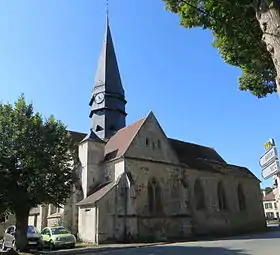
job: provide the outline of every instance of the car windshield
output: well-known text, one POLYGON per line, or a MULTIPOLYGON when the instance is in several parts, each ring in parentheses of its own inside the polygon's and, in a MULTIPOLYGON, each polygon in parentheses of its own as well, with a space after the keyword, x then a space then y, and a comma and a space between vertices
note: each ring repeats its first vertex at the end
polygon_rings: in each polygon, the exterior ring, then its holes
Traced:
POLYGON ((39 233, 39 231, 35 228, 37 227, 32 226, 28 226, 27 234, 28 232, 28 234, 32 234, 39 233))
POLYGON ((69 233, 65 228, 61 227, 62 228, 51 228, 51 231, 53 235, 65 234, 69 233))

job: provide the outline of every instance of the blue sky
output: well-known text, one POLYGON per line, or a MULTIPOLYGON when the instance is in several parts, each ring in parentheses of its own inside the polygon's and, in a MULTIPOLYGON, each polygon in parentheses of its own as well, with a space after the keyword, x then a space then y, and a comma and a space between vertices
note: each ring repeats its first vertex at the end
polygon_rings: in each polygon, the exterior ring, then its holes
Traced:
MULTIPOLYGON (((276 94, 263 99, 258 99, 246 92, 239 91, 237 81, 240 74, 239 69, 225 64, 215 48, 211 45, 213 38, 209 31, 198 29, 187 30, 179 25, 179 19, 176 15, 166 11, 162 0, 110 0, 110 22, 121 74, 128 102, 127 107, 128 117, 126 122, 131 123, 153 110, 163 128, 168 136, 213 147, 230 163, 246 166, 260 178, 259 157, 264 153, 263 144, 268 138, 273 137, 280 143, 280 137, 278 113, 280 102, 276 94)), ((87 132, 90 126, 88 103, 93 85, 93 81, 103 37, 105 24, 105 0, 40 0, 1 0, 0 5, 0 100, 13 102, 21 93, 25 93, 26 98, 34 103, 36 110, 47 116, 51 114, 66 123, 71 130, 87 132)), ((271 184, 271 179, 262 184, 271 184)))

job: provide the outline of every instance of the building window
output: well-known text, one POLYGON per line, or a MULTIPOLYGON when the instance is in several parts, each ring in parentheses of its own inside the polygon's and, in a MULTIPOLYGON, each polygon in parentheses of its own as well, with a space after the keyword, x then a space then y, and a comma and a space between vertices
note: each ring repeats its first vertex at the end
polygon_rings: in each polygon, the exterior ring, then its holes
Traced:
POLYGON ((205 200, 205 196, 204 189, 202 185, 200 180, 198 178, 195 182, 194 186, 194 190, 195 206, 196 210, 204 210, 206 207, 205 200))
POLYGON ((38 215, 34 215, 34 226, 37 227, 38 215))
POLYGON ((277 203, 274 203, 274 208, 277 209, 277 203))
POLYGON ((161 148, 161 142, 162 141, 158 140, 158 148, 161 148))
POLYGON ((273 207, 272 208, 272 203, 265 203, 265 209, 272 209, 273 207))
POLYGON ((157 214, 162 212, 162 205, 161 188, 159 182, 154 178, 153 178, 149 181, 148 186, 148 202, 149 212, 152 214, 157 214))
POLYGON ((274 213, 272 212, 267 212, 266 214, 266 218, 269 219, 274 219, 274 213))
POLYGON ((152 145, 154 151, 155 148, 155 142, 153 140, 152 145))
POLYGON ((222 183, 220 182, 219 182, 217 187, 217 191, 218 201, 219 210, 224 211, 228 210, 228 207, 226 199, 226 194, 222 183))
POLYGON ((265 209, 268 209, 268 203, 265 203, 264 206, 265 209))
POLYGON ((242 186, 241 185, 240 183, 238 186, 237 192, 238 194, 238 198, 239 210, 242 211, 246 210, 246 204, 245 197, 242 186))
POLYGON ((49 204, 49 215, 56 214, 54 213, 59 213, 60 211, 60 207, 54 206, 56 205, 49 204))
POLYGON ((146 145, 148 148, 149 144, 149 138, 146 138, 146 145))

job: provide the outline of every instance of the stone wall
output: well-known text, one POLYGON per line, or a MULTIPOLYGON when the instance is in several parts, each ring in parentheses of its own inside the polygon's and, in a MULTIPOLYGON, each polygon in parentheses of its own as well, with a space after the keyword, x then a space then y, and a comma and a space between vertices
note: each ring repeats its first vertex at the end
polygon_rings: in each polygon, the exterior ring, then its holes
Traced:
MULTIPOLYGON (((216 164, 214 169, 198 170, 181 167, 166 137, 154 116, 150 114, 134 139, 127 152, 125 161, 126 171, 131 173, 135 182, 136 200, 135 198, 136 213, 139 219, 145 218, 140 225, 146 225, 151 228, 150 232, 159 231, 157 225, 169 231, 161 231, 173 236, 177 233, 172 233, 173 225, 179 222, 171 218, 167 219, 158 218, 158 222, 153 218, 153 220, 147 220, 147 217, 152 217, 148 211, 148 193, 147 189, 149 180, 154 177, 159 183, 162 188, 161 196, 163 200, 163 216, 185 215, 185 221, 189 227, 181 227, 184 229, 190 229, 190 225, 194 234, 207 234, 215 232, 228 233, 263 228, 265 224, 261 202, 259 181, 244 169, 228 165, 227 166, 216 164), (194 189, 194 184, 198 178, 202 186, 205 208, 197 208, 194 189), (237 190, 238 185, 242 186, 245 198, 246 209, 240 211, 237 190), (224 188, 224 197, 227 208, 221 209, 219 205, 221 198, 218 194, 217 190, 218 184, 224 188)), ((146 234, 148 228, 139 227, 139 235, 146 234)), ((184 235, 191 234, 188 231, 184 235)))
POLYGON ((95 187, 102 183, 105 177, 104 175, 104 171, 103 167, 100 163, 104 158, 104 143, 91 141, 92 140, 89 140, 85 141, 79 145, 79 157, 81 164, 82 169, 81 172, 81 181, 84 197, 85 198, 90 191, 95 187))
POLYGON ((131 174, 135 187, 135 199, 134 203, 138 226, 138 239, 152 238, 152 235, 156 240, 175 239, 190 236, 191 232, 191 210, 189 200, 189 189, 188 182, 185 170, 179 167, 173 165, 153 162, 151 161, 145 161, 126 159, 126 171, 131 174), (157 212, 152 212, 149 210, 148 193, 148 182, 154 178, 157 180, 160 186, 161 197, 156 200, 161 203, 161 210, 157 212))
POLYGON ((96 207, 92 205, 90 206, 80 207, 79 210, 79 220, 78 225, 79 223, 78 230, 79 228, 78 235, 79 239, 84 242, 87 243, 97 243, 96 236, 96 207))
POLYGON ((202 234, 225 233, 229 234, 235 232, 242 232, 251 230, 260 229, 265 227, 265 223, 261 201, 259 182, 253 178, 244 178, 244 176, 240 177, 216 173, 206 171, 188 170, 191 190, 191 204, 193 211, 193 230, 195 234, 202 234), (195 209, 194 192, 194 184, 197 179, 199 179, 204 190, 206 208, 199 210, 195 209), (222 210, 219 208, 218 193, 217 187, 219 182, 222 183, 225 190, 225 194, 227 206, 227 210, 222 210), (237 190, 239 183, 242 187, 244 192, 246 209, 240 210, 237 190))

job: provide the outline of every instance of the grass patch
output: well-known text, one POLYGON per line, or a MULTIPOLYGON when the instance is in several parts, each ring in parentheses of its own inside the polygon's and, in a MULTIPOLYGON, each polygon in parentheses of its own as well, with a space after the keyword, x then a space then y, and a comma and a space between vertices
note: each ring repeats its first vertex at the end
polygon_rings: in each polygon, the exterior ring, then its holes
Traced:
POLYGON ((100 247, 102 246, 97 244, 83 243, 77 243, 75 247, 75 248, 90 247, 100 247))

